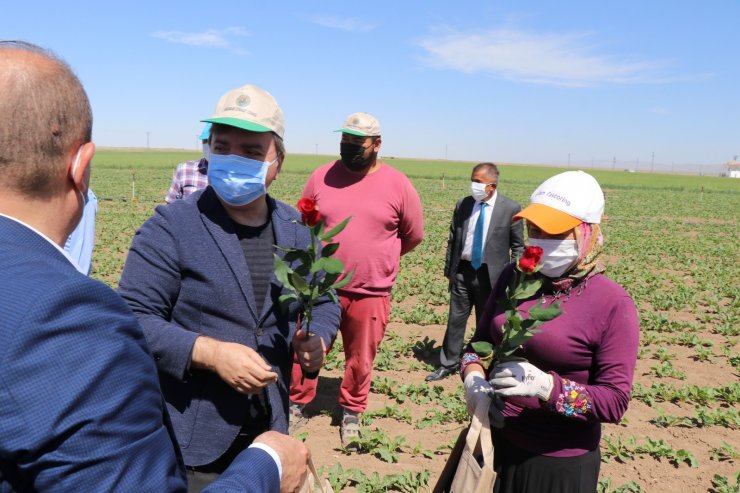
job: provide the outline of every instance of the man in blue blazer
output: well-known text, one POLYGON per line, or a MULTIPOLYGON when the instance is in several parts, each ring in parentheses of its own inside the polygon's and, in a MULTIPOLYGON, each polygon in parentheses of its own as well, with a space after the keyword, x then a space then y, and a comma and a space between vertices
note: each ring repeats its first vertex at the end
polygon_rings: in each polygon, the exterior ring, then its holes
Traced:
POLYGON ((310 372, 319 369, 339 324, 340 309, 327 295, 314 304, 311 336, 296 331, 299 305, 295 302, 287 307, 281 305, 278 298, 287 292, 274 274, 273 254, 284 255, 277 247, 306 248, 310 245, 309 229, 301 225, 297 210, 266 195, 267 190, 280 171, 285 152, 283 142, 283 114, 272 95, 257 87, 248 85, 229 91, 220 99, 213 117, 205 120, 212 123, 207 188, 178 201, 157 207, 154 216, 147 220, 134 237, 119 285, 119 292, 139 318, 159 371, 161 386, 186 465, 194 479, 205 484, 218 475, 255 436, 268 429, 288 432, 288 393, 294 349, 303 368, 310 372))
MULTIPOLYGON (((67 65, 36 45, 20 42, 0 42, 0 171, 4 177, 0 197, 0 403, 0 491, 186 492, 186 473, 161 396, 154 363, 141 330, 128 306, 108 287, 79 273, 72 258, 61 247, 80 219, 89 185, 90 165, 95 148, 91 140, 92 114, 84 89, 67 65)), ((305 476, 308 451, 300 442, 271 431, 258 437, 253 446, 240 454, 225 473, 205 491, 232 492, 295 491, 305 476)))

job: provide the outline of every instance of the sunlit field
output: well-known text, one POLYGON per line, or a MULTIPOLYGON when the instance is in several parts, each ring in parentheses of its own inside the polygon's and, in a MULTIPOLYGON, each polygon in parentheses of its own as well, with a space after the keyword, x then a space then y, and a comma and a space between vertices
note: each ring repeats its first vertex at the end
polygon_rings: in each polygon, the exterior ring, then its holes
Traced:
MULTIPOLYGON (((586 169, 600 181, 606 195, 605 230, 607 274, 625 287, 637 303, 643 328, 632 403, 622 423, 604 426, 600 492, 737 491, 740 454, 740 394, 738 340, 740 332, 740 225, 740 179, 624 172, 620 170, 586 169)), ((472 163, 394 159, 386 161, 409 175, 424 205, 426 237, 422 245, 403 259, 393 299, 388 335, 377 358, 361 453, 345 454, 340 445, 335 396, 343 373, 339 340, 320 379, 319 397, 306 409, 312 420, 299 437, 309 443, 316 463, 338 491, 423 491, 432 487, 460 430, 467 424, 460 379, 449 378, 434 386, 424 382, 425 375, 432 370, 445 328, 448 301, 447 282, 442 274, 449 223, 456 200, 467 194, 472 163)), ((100 199, 93 276, 116 288, 133 233, 163 200, 177 162, 200 157, 197 152, 131 151, 99 150, 93 161, 92 188, 100 199)), ((337 156, 290 155, 269 193, 294 205, 311 170, 337 156)), ((524 205, 539 182, 565 169, 502 164, 499 191, 524 205)))

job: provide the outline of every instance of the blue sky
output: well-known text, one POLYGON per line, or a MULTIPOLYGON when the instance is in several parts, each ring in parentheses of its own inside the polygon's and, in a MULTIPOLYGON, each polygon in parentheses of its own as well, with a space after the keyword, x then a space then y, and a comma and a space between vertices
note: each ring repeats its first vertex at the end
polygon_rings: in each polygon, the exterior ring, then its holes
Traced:
POLYGON ((740 154, 740 0, 587 2, 517 1, 378 1, 370 3, 327 1, 292 1, 146 2, 131 0, 124 2, 3 2, 0 17, 0 38, 27 40, 52 49, 71 64, 87 89, 94 111, 94 141, 100 146, 146 147, 148 134, 150 146, 195 149, 202 118, 210 116, 222 92, 251 82, 274 94, 286 115, 286 144, 289 152, 338 154, 338 135, 333 132, 350 112, 366 111, 379 118, 383 131, 382 156, 532 163, 591 164, 634 162, 639 169, 687 164, 718 165, 740 154))

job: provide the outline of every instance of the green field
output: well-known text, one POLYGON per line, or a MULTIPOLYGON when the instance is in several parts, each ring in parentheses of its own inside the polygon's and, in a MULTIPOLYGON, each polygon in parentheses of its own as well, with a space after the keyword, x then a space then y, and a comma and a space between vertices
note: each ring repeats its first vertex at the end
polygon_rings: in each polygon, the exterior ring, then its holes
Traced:
MULTIPOLYGON (((740 455, 738 438, 740 382, 737 344, 740 331, 740 223, 740 179, 623 172, 588 169, 600 182, 606 195, 605 248, 608 275, 625 286, 638 304, 642 327, 640 356, 632 405, 622 425, 606 425, 602 453, 602 490, 606 493, 627 485, 626 491, 663 491, 659 484, 675 484, 679 477, 685 491, 710 491, 717 475, 732 484, 740 455), (645 443, 645 437, 663 442, 645 443)), ((389 332, 392 336, 376 362, 378 380, 386 371, 409 375, 411 381, 421 381, 431 365, 417 356, 422 333, 441 339, 447 314, 447 283, 442 274, 448 224, 456 200, 467 194, 472 163, 394 159, 387 162, 408 174, 420 195, 424 206, 426 237, 419 249, 404 257, 394 293, 389 332)), ((177 162, 200 157, 197 152, 151 152, 99 150, 94 159, 91 186, 100 199, 93 276, 116 287, 133 233, 162 201, 177 162)), ((290 155, 270 192, 276 197, 294 205, 310 171, 335 156, 290 155)), ((502 164, 499 191, 525 205, 538 183, 564 169, 502 164)), ((418 476, 416 487, 435 479, 444 461, 444 450, 426 458, 411 450, 416 440, 409 439, 396 447, 401 470, 431 471, 431 479, 418 476)), ((370 491, 342 458, 334 466, 335 485, 370 491)), ((439 420, 428 433, 449 440, 461 426, 462 418, 451 421, 439 420)), ((427 414, 413 415, 403 436, 416 436, 427 414)), ((379 457, 368 449, 367 471, 388 471, 379 457)), ((450 381, 445 387, 444 402, 460 400, 457 385, 450 381)), ((409 403, 395 398, 401 409, 409 403)))

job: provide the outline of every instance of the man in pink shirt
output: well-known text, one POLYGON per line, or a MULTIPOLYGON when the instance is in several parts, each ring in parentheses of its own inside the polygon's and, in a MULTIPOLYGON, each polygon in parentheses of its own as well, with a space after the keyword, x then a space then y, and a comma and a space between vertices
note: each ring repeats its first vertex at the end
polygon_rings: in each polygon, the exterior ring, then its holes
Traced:
MULTIPOLYGON (((339 402, 343 409, 341 436, 344 448, 353 449, 360 434, 359 415, 366 410, 374 359, 388 323, 391 291, 398 273, 400 257, 414 249, 423 240, 423 218, 420 199, 408 178, 402 173, 377 159, 381 143, 380 125, 374 117, 366 113, 352 113, 341 128, 340 159, 321 166, 310 176, 303 191, 303 197, 315 198, 328 227, 332 227, 349 216, 352 218, 345 229, 335 238, 340 244, 336 256, 343 261, 347 271, 354 271, 351 281, 338 292, 342 310, 341 331, 345 355, 345 372, 340 389, 339 402)), ((300 365, 294 365, 290 392, 292 420, 294 424, 304 419, 302 408, 316 396, 317 379, 302 379, 300 365)))

